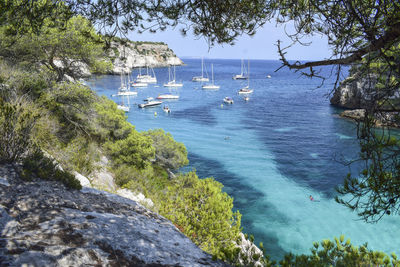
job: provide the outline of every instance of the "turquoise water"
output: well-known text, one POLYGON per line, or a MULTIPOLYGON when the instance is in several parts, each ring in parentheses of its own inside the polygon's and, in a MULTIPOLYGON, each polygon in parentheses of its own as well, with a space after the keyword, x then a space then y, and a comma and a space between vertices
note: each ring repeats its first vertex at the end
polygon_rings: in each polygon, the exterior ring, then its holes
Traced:
MULTIPOLYGON (((334 201, 335 189, 349 171, 356 172, 359 166, 347 167, 342 162, 355 158, 358 152, 355 127, 353 123, 338 117, 339 110, 330 106, 326 95, 332 87, 332 81, 328 81, 319 89, 320 81, 307 79, 285 69, 274 72, 280 63, 276 61, 251 61, 251 75, 250 86, 255 90, 247 103, 236 92, 248 82, 231 80, 232 75, 240 72, 240 60, 205 60, 209 67, 213 62, 215 83, 222 87, 216 91, 203 91, 200 83, 191 82, 192 76, 201 75, 201 60, 185 59, 186 66, 176 68, 176 78, 185 84, 182 88, 169 90, 180 95, 180 100, 165 101, 172 110, 171 114, 164 113, 161 107, 138 109, 136 105, 146 98, 170 91, 161 85, 168 80, 168 70, 164 68, 155 69, 159 86, 151 85, 147 88, 138 89, 138 96, 130 99, 131 111, 127 118, 139 131, 158 128, 162 128, 172 134, 176 140, 184 143, 188 149, 190 164, 185 170, 195 168, 200 177, 213 177, 225 185, 224 190, 234 197, 234 203, 243 215, 242 220, 243 231, 255 235, 257 242, 262 241, 267 252, 275 259, 280 259, 285 252, 308 253, 314 241, 319 241, 343 234, 352 240, 353 244, 360 245, 367 242, 370 248, 400 255, 400 232, 398 215, 386 217, 376 224, 367 224, 359 220, 358 216, 334 201), (235 104, 221 106, 224 96, 233 97, 235 104), (307 198, 311 195, 321 202, 312 202, 307 198), (271 79, 266 78, 267 73, 271 75, 271 79)), ((120 82, 119 76, 99 76, 89 80, 89 85, 100 94, 108 96, 116 92, 120 82)), ((331 70, 322 70, 326 75, 331 70)), ((119 103, 118 98, 111 98, 119 103)))

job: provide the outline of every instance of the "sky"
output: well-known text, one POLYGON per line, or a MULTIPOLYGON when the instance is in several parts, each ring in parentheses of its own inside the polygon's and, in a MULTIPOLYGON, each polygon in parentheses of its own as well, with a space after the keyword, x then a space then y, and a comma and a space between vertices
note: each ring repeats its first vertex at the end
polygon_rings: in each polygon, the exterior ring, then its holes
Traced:
MULTIPOLYGON (((237 59, 241 58, 248 59, 262 59, 279 60, 276 44, 278 39, 282 41, 284 46, 291 44, 290 39, 286 36, 285 32, 293 32, 293 27, 290 25, 276 27, 274 23, 269 23, 257 31, 255 35, 251 37, 247 36, 240 36, 234 45, 219 45, 209 48, 207 41, 203 38, 194 37, 190 32, 186 36, 182 36, 178 27, 174 29, 169 29, 164 32, 151 33, 147 32, 141 34, 131 33, 127 36, 134 41, 146 41, 165 42, 175 53, 178 57, 185 58, 191 57, 198 58, 202 57, 209 58, 237 59)), ((287 59, 298 60, 321 60, 329 57, 329 50, 326 37, 315 36, 305 41, 313 43, 309 46, 305 46, 297 45, 289 49, 287 55, 287 59)))

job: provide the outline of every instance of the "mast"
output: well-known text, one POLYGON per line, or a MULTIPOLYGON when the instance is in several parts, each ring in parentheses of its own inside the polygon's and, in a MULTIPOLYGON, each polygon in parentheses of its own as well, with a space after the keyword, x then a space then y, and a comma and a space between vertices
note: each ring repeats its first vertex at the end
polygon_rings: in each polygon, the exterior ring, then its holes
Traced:
POLYGON ((212 83, 214 86, 214 81, 213 68, 213 63, 212 65, 212 83))
POLYGON ((202 59, 201 65, 202 69, 201 76, 203 78, 204 77, 203 74, 203 64, 204 66, 203 60, 203 56, 202 59))
POLYGON ((248 88, 249 88, 250 74, 250 68, 249 59, 248 61, 248 88))

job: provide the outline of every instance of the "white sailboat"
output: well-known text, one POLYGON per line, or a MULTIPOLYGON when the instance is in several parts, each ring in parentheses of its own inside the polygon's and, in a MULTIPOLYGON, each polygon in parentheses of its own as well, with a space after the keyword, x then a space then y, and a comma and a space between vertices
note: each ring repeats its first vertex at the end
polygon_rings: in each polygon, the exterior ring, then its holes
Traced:
POLYGON ((204 77, 204 61, 202 57, 201 68, 202 66, 201 76, 194 76, 192 79, 192 81, 197 82, 208 82, 209 80, 209 78, 208 77, 204 77))
MULTIPOLYGON (((147 61, 146 59, 146 74, 141 75, 141 68, 138 70, 140 71, 136 78, 135 82, 140 83, 157 83, 157 79, 153 68, 148 66, 147 61), (151 69, 153 75, 149 74, 149 68, 151 69)), ((147 58, 147 53, 146 56, 147 58)))
POLYGON ((253 93, 253 89, 251 89, 249 85, 250 79, 250 65, 248 60, 248 84, 247 86, 240 89, 238 93, 241 94, 248 94, 253 93))
POLYGON ((184 85, 181 83, 177 83, 176 80, 176 75, 175 64, 174 67, 174 72, 172 81, 171 79, 171 74, 170 65, 168 70, 169 72, 169 79, 168 83, 163 83, 164 87, 181 87, 184 85))
POLYGON ((121 81, 121 85, 120 89, 124 89, 126 91, 119 91, 117 95, 122 97, 121 101, 122 103, 117 105, 117 108, 125 112, 129 112, 130 110, 129 96, 133 95, 128 93, 134 93, 138 94, 135 92, 131 92, 129 91, 130 87, 129 86, 129 82, 126 86, 125 80, 122 76, 121 81), (127 99, 127 105, 125 105, 124 100, 125 96, 127 99))
POLYGON ((127 80, 126 82, 125 73, 123 72, 121 72, 121 84, 118 90, 117 94, 111 95, 114 96, 132 96, 137 95, 137 92, 131 91, 130 90, 130 77, 129 73, 127 76, 127 80))
POLYGON ((215 85, 214 82, 213 68, 213 64, 211 65, 212 73, 212 80, 211 84, 207 84, 202 86, 203 89, 216 90, 220 88, 220 86, 219 85, 215 85))
POLYGON ((237 74, 233 76, 234 81, 235 80, 242 79, 242 80, 244 79, 248 79, 249 72, 247 76, 245 74, 245 70, 244 61, 242 58, 241 63, 241 74, 237 74))
POLYGON ((179 99, 179 95, 170 94, 166 93, 167 94, 160 94, 155 98, 160 99, 179 99))

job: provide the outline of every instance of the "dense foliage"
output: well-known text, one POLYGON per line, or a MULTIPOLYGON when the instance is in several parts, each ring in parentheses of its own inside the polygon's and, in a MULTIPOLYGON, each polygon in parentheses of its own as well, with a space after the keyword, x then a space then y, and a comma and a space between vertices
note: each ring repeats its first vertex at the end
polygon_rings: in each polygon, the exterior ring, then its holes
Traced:
POLYGON ((19 161, 23 157, 26 150, 30 145, 31 133, 33 127, 34 127, 36 119, 36 115, 31 113, 22 103, 13 103, 5 102, 1 97, 0 100, 0 163, 11 163, 19 161))
POLYGON ((166 133, 161 129, 154 130, 150 130, 144 133, 144 135, 150 137, 153 142, 153 146, 155 149, 155 156, 157 164, 166 168, 172 169, 174 170, 184 166, 188 164, 187 153, 185 146, 181 143, 175 141, 170 133, 166 133))
POLYGON ((241 216, 238 211, 233 212, 233 199, 226 194, 222 192, 222 185, 211 178, 203 179, 199 179, 194 172, 190 172, 177 177, 174 181, 167 189, 165 196, 165 201, 161 202, 160 213, 172 221, 183 233, 189 237, 202 249, 222 259, 226 259, 228 252, 232 253, 235 248, 233 241, 237 239, 240 232, 240 220, 241 216))
POLYGON ((320 243, 315 242, 314 246, 311 250, 311 255, 299 255, 287 254, 280 263, 281 266, 289 267, 290 266, 306 267, 311 266, 319 267, 332 266, 344 267, 351 266, 399 266, 400 262, 394 253, 390 257, 385 253, 377 251, 371 251, 366 244, 359 247, 354 247, 348 238, 345 242, 343 234, 340 238, 334 238, 334 241, 324 240, 320 243))
POLYGON ((57 81, 61 81, 67 75, 74 78, 78 78, 86 74, 84 70, 89 66, 92 72, 104 72, 111 68, 111 63, 103 59, 105 55, 103 50, 104 44, 100 35, 97 34, 89 21, 81 16, 71 17, 60 29, 61 24, 58 20, 54 21, 49 19, 44 20, 39 34, 27 32, 23 34, 11 35, 7 34, 11 26, 7 25, 0 28, 0 55, 8 61, 21 66, 25 66, 28 70, 34 64, 38 67, 44 67, 53 73, 57 77, 57 81))

